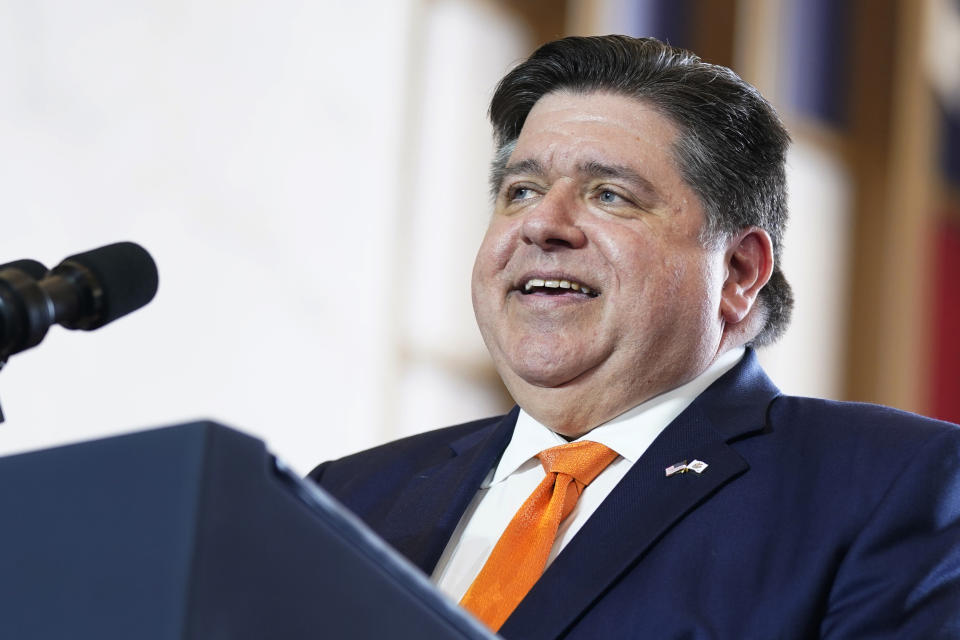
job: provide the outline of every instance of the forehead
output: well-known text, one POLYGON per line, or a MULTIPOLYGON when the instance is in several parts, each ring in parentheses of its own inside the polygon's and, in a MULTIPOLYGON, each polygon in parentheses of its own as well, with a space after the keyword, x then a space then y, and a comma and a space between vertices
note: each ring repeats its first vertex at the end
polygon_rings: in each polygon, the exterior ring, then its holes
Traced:
POLYGON ((542 165, 565 172, 585 163, 594 162, 625 165, 663 179, 677 177, 673 146, 678 136, 676 125, 649 104, 635 98, 609 93, 580 93, 561 91, 548 94, 539 100, 528 114, 508 165, 534 159, 542 165))

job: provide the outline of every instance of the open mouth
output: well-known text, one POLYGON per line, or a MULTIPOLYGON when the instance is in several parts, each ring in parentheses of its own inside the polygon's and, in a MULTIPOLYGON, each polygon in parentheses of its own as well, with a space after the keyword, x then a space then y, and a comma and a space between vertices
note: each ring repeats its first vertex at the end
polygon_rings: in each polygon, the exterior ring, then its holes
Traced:
POLYGON ((596 297, 601 294, 597 290, 577 281, 565 279, 554 279, 530 278, 523 283, 521 290, 524 295, 534 294, 557 295, 570 294, 575 293, 584 294, 589 297, 596 297))

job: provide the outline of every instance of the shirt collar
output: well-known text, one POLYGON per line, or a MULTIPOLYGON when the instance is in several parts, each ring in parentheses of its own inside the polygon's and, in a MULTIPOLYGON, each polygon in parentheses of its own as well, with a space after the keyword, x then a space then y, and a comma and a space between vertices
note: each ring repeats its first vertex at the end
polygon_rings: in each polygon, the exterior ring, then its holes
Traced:
MULTIPOLYGON (((578 439, 598 442, 611 448, 633 465, 661 432, 705 390, 740 361, 745 353, 745 348, 740 347, 722 354, 700 375, 681 386, 652 398, 595 428, 578 439)), ((565 439, 537 421, 521 408, 511 440, 504 452, 492 476, 484 486, 489 486, 504 480, 518 470, 545 449, 567 443, 565 439)))

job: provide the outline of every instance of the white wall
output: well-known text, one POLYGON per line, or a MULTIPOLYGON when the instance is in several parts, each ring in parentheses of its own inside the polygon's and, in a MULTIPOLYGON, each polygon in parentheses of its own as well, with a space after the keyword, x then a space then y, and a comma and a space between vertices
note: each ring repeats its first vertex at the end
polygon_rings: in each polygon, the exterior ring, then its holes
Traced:
POLYGON ((7 0, 0 3, 0 199, 4 228, 0 240, 0 262, 28 256, 52 266, 69 254, 127 238, 143 244, 159 262, 160 293, 148 307, 89 335, 54 327, 40 347, 13 357, 0 375, 0 396, 8 421, 0 427, 0 454, 144 427, 210 416, 259 436, 302 472, 318 461, 383 440, 379 403, 392 317, 387 305, 394 254, 404 95, 416 3, 411 0, 333 2, 234 2, 7 0))

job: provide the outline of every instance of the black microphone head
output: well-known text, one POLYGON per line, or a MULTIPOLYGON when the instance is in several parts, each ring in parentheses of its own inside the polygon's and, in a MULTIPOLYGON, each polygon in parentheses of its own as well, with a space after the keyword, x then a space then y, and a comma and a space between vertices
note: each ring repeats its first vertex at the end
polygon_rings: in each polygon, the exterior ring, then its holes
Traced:
POLYGON ((41 263, 35 260, 29 259, 21 259, 0 265, 0 271, 8 269, 15 269, 20 271, 34 280, 41 280, 46 276, 48 269, 41 263))
POLYGON ((158 274, 155 262, 144 248, 132 242, 120 242, 68 257, 52 271, 56 274, 59 270, 79 267, 90 274, 98 291, 96 317, 76 327, 91 330, 104 325, 145 305, 153 299, 158 287, 158 274))

